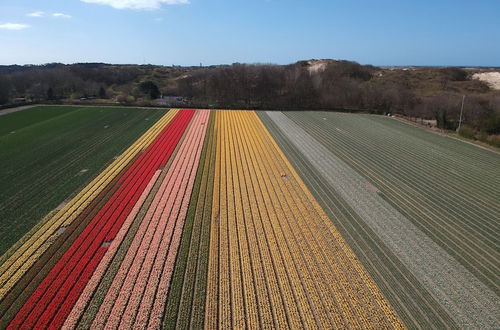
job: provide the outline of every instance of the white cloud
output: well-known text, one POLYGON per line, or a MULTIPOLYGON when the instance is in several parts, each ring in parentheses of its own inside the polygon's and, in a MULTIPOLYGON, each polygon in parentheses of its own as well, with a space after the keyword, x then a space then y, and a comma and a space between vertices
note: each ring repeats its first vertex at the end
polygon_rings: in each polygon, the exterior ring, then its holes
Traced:
POLYGON ((52 16, 58 18, 64 18, 68 19, 73 17, 72 16, 67 14, 61 13, 53 13, 52 16))
POLYGON ((30 27, 31 26, 26 24, 10 23, 3 23, 5 24, 0 24, 0 29, 13 30, 20 30, 25 29, 30 27))
POLYGON ((189 3, 189 0, 80 0, 87 3, 92 3, 111 6, 112 7, 118 9, 159 9, 162 4, 172 5, 179 4, 185 4, 189 3))
POLYGON ((42 11, 38 11, 34 12, 27 14, 27 16, 32 17, 42 17, 46 14, 42 11))

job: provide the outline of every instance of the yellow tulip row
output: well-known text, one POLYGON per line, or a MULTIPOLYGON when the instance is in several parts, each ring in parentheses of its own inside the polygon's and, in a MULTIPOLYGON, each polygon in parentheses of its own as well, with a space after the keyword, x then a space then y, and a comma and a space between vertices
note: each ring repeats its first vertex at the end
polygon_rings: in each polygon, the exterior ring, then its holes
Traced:
POLYGON ((58 229, 68 226, 105 188, 134 158, 138 154, 152 142, 176 114, 179 110, 171 110, 156 123, 142 136, 121 155, 115 159, 112 163, 60 210, 47 221, 34 233, 30 233, 30 237, 22 239, 25 241, 2 265, 0 273, 0 301, 25 273, 47 249, 58 236, 58 229))
POLYGON ((365 270, 314 199, 255 113, 242 111, 218 111, 216 117, 217 157, 212 219, 205 324, 208 328, 252 328, 291 327, 296 328, 367 327, 402 328, 401 323, 365 270))

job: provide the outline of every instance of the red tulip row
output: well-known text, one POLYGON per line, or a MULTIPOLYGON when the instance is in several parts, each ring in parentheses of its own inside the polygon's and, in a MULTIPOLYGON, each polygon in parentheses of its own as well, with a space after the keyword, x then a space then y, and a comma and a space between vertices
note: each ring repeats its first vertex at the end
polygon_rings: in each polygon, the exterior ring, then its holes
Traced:
POLYGON ((102 209, 97 214, 36 289, 17 314, 10 324, 8 328, 29 327, 42 327, 59 328, 62 324, 108 248, 104 243, 112 241, 123 223, 157 170, 164 166, 170 157, 194 114, 193 110, 180 111, 155 140, 136 160, 133 164, 123 175, 117 184, 121 185, 102 209))

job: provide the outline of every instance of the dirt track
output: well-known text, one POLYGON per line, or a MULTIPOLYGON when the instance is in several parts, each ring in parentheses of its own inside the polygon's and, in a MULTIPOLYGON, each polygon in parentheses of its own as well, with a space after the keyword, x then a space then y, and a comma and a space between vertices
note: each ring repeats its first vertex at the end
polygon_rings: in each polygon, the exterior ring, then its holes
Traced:
POLYGON ((19 107, 6 109, 2 110, 0 110, 0 116, 16 112, 28 109, 37 106, 35 105, 26 105, 28 106, 23 106, 19 107))

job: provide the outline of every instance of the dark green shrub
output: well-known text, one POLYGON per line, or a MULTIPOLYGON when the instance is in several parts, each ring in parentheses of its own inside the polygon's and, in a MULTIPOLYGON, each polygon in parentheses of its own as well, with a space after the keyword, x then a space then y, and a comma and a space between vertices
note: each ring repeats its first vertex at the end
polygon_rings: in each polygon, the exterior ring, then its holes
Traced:
POLYGON ((463 124, 458 132, 458 134, 461 136, 470 139, 475 139, 475 130, 468 126, 464 125, 463 124))

